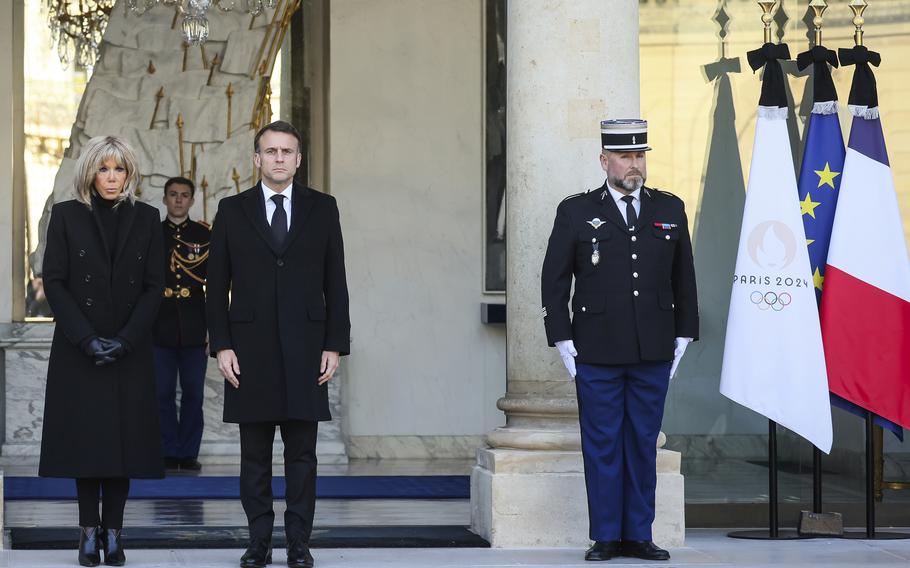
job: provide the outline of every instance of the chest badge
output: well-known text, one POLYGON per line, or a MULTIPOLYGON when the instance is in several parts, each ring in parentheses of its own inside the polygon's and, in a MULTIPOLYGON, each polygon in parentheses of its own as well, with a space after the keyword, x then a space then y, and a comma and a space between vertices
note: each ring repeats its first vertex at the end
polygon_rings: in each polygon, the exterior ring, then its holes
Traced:
POLYGON ((605 222, 600 219, 596 217, 593 219, 586 222, 591 225, 594 229, 599 229, 599 227, 603 225, 605 222))

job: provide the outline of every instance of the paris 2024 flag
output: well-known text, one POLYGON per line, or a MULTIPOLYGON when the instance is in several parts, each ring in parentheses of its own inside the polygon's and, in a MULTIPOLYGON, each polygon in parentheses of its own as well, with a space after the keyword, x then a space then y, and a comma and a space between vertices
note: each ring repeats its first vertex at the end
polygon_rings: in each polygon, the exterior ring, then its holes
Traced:
MULTIPOLYGON (((780 63, 766 63, 745 205, 730 303, 719 392, 732 400, 757 412, 795 432, 828 454, 832 444, 832 425, 827 378, 819 319, 787 127, 787 102, 780 63)), ((750 53, 750 62, 755 70, 757 64, 750 53)))

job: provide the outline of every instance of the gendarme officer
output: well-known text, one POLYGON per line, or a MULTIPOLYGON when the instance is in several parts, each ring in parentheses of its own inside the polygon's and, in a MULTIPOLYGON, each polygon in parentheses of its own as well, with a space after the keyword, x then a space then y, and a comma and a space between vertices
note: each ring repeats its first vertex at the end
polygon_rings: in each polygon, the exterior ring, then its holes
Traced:
POLYGON ((206 266, 209 253, 210 230, 208 226, 189 219, 189 210, 194 202, 195 186, 191 180, 175 176, 166 182, 163 201, 167 209, 167 218, 162 222, 165 256, 165 290, 154 329, 155 360, 161 431, 166 468, 172 470, 200 471, 201 467, 198 457, 203 430, 203 391, 208 357, 206 353, 207 334, 205 314, 205 294, 206 266), (181 388, 179 419, 176 405, 176 388, 178 376, 181 388))
POLYGON ((590 537, 596 543, 587 551, 586 560, 606 560, 621 555, 661 561, 669 559, 669 553, 653 544, 651 527, 655 516, 656 448, 669 381, 687 344, 699 336, 695 275, 687 219, 682 200, 669 193, 643 186, 646 179, 647 122, 635 119, 602 121, 602 152, 599 160, 608 178, 602 187, 567 198, 559 205, 542 270, 542 302, 548 345, 556 346, 576 384, 589 513, 590 537), (573 277, 575 289, 569 308, 573 277))

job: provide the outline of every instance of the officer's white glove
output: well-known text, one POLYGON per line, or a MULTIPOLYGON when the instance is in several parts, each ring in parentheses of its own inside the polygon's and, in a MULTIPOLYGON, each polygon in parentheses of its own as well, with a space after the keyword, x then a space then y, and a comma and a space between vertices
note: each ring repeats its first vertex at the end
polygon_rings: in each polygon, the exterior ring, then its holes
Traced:
POLYGON ((676 337, 675 341, 674 360, 673 360, 670 372, 670 379, 672 379, 682 358, 689 343, 693 341, 693 338, 683 337, 676 337))
POLYGON ((557 341, 555 344, 566 368, 573 379, 576 375, 576 368, 575 357, 578 355, 574 345, 574 341, 571 340, 557 341))

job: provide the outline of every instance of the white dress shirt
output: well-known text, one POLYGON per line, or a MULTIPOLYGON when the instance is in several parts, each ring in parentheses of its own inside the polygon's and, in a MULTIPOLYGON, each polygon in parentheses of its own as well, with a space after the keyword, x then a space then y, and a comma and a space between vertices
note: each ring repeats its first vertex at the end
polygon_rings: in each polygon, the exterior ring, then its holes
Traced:
MULTIPOLYGON (((621 199, 627 194, 619 192, 608 185, 608 192, 615 202, 623 219, 628 226, 628 220, 626 217, 627 203, 621 199)), ((638 219, 640 216, 641 202, 640 198, 641 188, 640 188, 628 194, 634 198, 632 204, 638 219)))
POLYGON ((272 217, 276 209, 276 204, 272 201, 271 197, 279 194, 285 197, 282 204, 286 213, 288 231, 290 231, 291 219, 293 181, 280 193, 275 191, 270 188, 263 182, 261 185, 265 203, 266 220, 268 225, 271 226, 272 217))

